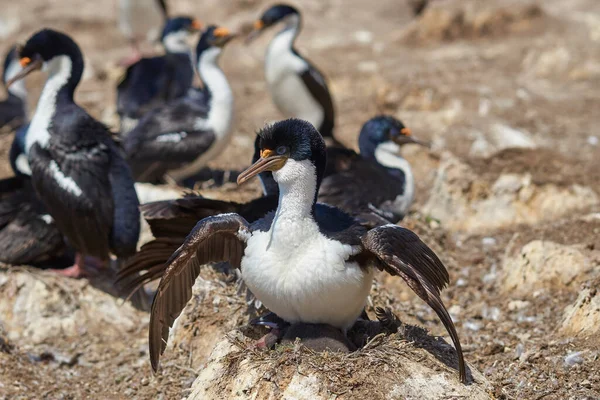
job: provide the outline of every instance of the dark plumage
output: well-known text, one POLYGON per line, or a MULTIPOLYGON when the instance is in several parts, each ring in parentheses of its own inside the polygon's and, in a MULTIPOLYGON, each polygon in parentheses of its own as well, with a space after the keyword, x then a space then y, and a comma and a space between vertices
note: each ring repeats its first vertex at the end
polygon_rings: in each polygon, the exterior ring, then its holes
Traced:
POLYGON ((192 89, 183 97, 169 102, 148 112, 125 138, 124 147, 136 180, 153 183, 162 181, 165 174, 171 171, 172 177, 179 181, 198 172, 208 161, 222 150, 230 138, 229 131, 233 110, 233 103, 231 90, 224 75, 217 64, 222 48, 234 37, 226 29, 211 26, 201 35, 196 52, 196 61, 203 84, 202 88, 192 89))
MULTIPOLYGON (((83 58, 78 46, 71 38, 61 32, 45 29, 33 35, 21 50, 20 54, 22 62, 26 67, 17 80, 45 65, 49 75, 27 133, 25 145, 34 188, 61 232, 65 235, 71 245, 82 255, 89 255, 105 260, 113 253, 119 257, 128 257, 135 252, 139 231, 139 219, 138 202, 129 169, 110 131, 102 124, 94 119, 73 101, 74 92, 83 72, 83 58)), ((76 275, 81 272, 83 257, 78 257, 73 270, 76 275)))
POLYGON ((300 120, 287 120, 266 128, 260 135, 260 159, 239 176, 238 183, 243 183, 263 171, 272 171, 281 195, 277 210, 252 223, 237 214, 224 214, 206 218, 198 222, 182 244, 167 262, 167 269, 159 285, 152 307, 149 334, 150 357, 153 369, 157 369, 160 355, 165 350, 170 328, 192 296, 192 287, 202 264, 227 261, 235 268, 239 268, 245 283, 252 292, 267 308, 289 323, 328 324, 344 331, 354 324, 362 312, 372 281, 374 267, 403 278, 414 292, 434 309, 447 329, 457 350, 460 379, 466 383, 466 369, 458 336, 453 323, 440 297, 440 292, 449 282, 449 276, 442 262, 413 232, 395 225, 386 225, 369 230, 344 212, 328 206, 315 203, 319 177, 323 174, 326 161, 325 145, 321 136, 310 124, 300 120))
POLYGON ((191 63, 191 50, 185 41, 189 35, 200 28, 200 22, 188 17, 176 17, 167 20, 161 38, 166 51, 166 55, 148 58, 143 58, 128 67, 123 78, 117 87, 117 111, 121 120, 121 134, 125 135, 134 127, 139 119, 150 110, 167 102, 184 96, 192 84, 194 73, 191 63))
MULTIPOLYGON (((7 127, 11 130, 18 128, 27 121, 26 111, 27 107, 26 91, 23 81, 7 90, 8 95, 6 99, 0 102, 0 129, 7 127)), ((17 51, 14 45, 7 54, 4 62, 2 79, 4 86, 16 74, 21 70, 17 51)))

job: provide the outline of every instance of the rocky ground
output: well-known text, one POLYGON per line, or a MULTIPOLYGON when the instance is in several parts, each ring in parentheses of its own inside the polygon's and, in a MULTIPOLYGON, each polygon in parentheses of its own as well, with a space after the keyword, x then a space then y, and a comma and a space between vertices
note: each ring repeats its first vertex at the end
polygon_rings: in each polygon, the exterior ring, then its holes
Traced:
MULTIPOLYGON (((405 155, 414 167, 418 189, 416 204, 403 225, 415 230, 438 254, 450 270, 451 286, 442 294, 456 323, 476 384, 461 389, 451 362, 444 364, 447 345, 429 345, 432 338, 409 327, 352 355, 314 355, 292 345, 268 354, 245 349, 245 338, 234 330, 248 323, 247 304, 225 277, 207 269, 198 283, 196 295, 180 321, 158 374, 151 374, 147 351, 148 314, 119 299, 107 276, 77 282, 25 267, 4 267, 0 272, 0 399, 137 398, 141 399, 204 398, 429 398, 600 399, 600 295, 597 290, 600 277, 600 52, 600 5, 597 1, 437 0, 418 18, 414 18, 408 2, 384 0, 371 4, 357 0, 323 2, 308 0, 301 2, 306 22, 297 46, 327 74, 336 101, 338 138, 353 148, 361 123, 378 112, 399 116, 416 135, 433 143, 432 151, 407 148, 405 155)), ((63 30, 73 35, 86 55, 87 69, 75 99, 95 116, 115 127, 114 88, 121 72, 115 63, 126 54, 126 44, 116 27, 116 2, 22 0, 5 4, 0 19, 0 53, 44 25, 63 30)), ((279 116, 266 93, 261 60, 270 34, 249 47, 232 42, 221 61, 236 96, 235 135, 231 146, 212 166, 232 170, 248 165, 253 131, 279 116)), ((373 306, 389 306, 404 323, 421 326, 438 336, 446 333, 434 314, 397 278, 379 275, 373 291, 373 306)), ((208 23, 216 22, 234 29, 255 18, 269 2, 261 0, 206 1, 170 0, 175 12, 193 14, 208 23)), ((242 200, 258 195, 257 186, 241 190, 232 185, 206 193, 214 197, 242 200)), ((42 76, 27 81, 34 107, 42 76)), ((0 136, 2 158, 8 153, 11 134, 0 136)), ((0 176, 10 175, 8 164, 2 160, 0 176)))

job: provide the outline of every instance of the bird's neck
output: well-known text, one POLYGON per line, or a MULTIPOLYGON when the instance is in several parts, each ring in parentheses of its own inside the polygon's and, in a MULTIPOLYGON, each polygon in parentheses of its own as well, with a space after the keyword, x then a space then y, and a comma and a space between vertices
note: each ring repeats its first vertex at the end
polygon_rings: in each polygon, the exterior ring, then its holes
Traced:
POLYGON ((188 32, 182 31, 173 32, 165 36, 162 41, 164 48, 167 53, 176 54, 187 54, 191 56, 191 48, 187 41, 189 36, 188 32))
MULTIPOLYGON (((413 184, 413 177, 411 168, 409 162, 400 155, 400 146, 392 141, 388 141, 378 145, 374 150, 373 157, 378 163, 392 171, 400 171, 403 173, 406 184, 411 185, 413 184)), ((361 157, 363 154, 361 148, 361 157)), ((367 158, 369 158, 367 154, 367 158)))
POLYGON ((73 104, 73 99, 74 91, 81 77, 83 69, 83 59, 73 59, 65 54, 54 58, 44 64, 44 69, 49 74, 39 99, 35 113, 30 124, 29 131, 25 140, 25 149, 28 154, 32 144, 37 143, 43 147, 47 147, 49 140, 49 129, 52 123, 52 119, 56 112, 57 108, 63 105, 73 104))
POLYGON ((214 129, 217 134, 223 135, 229 131, 233 110, 233 96, 231 88, 225 75, 218 65, 218 60, 221 52, 221 48, 211 48, 206 50, 201 54, 198 65, 198 72, 205 88, 209 92, 210 102, 210 110, 208 116, 208 124, 214 129))
MULTIPOLYGON (((27 92, 25 85, 25 81, 22 79, 15 82, 8 88, 8 94, 15 96, 20 99, 24 102, 26 102, 27 92)), ((4 75, 4 81, 5 83, 21 71, 21 67, 18 61, 15 59, 9 63, 4 75)))
POLYGON ((48 107, 54 109, 58 103, 65 102, 73 102, 74 92, 80 80, 83 69, 83 64, 82 60, 74 60, 70 57, 65 55, 60 55, 45 63, 44 69, 49 74, 38 103, 38 109, 48 107))
POLYGON ((282 30, 278 32, 269 45, 268 52, 271 55, 275 55, 282 52, 293 52, 294 43, 301 29, 301 21, 300 16, 296 14, 288 17, 282 30))
POLYGON ((314 222, 314 208, 316 203, 317 181, 315 168, 309 160, 299 161, 289 159, 284 167, 278 171, 274 171, 273 175, 279 186, 279 201, 274 222, 274 228, 281 227, 288 228, 295 225, 301 226, 305 223, 310 223, 314 222))

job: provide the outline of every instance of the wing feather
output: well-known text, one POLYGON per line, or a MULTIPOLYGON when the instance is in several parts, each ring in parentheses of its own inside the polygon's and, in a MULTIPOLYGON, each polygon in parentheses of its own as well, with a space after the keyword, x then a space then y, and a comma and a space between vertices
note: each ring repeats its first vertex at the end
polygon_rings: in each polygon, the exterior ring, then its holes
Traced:
POLYGON ((228 261, 235 267, 239 268, 244 251, 247 237, 250 233, 250 228, 248 222, 238 214, 225 214, 207 218, 197 223, 185 240, 183 244, 171 257, 167 262, 168 267, 160 282, 152 307, 150 320, 149 337, 150 357, 153 370, 157 371, 160 355, 165 351, 170 328, 192 296, 192 288, 200 270, 200 266, 207 263, 228 261))
POLYGON ((371 230, 364 235, 362 239, 364 248, 378 259, 377 267, 391 274, 402 277, 411 289, 433 309, 441 320, 452 339, 458 355, 459 374, 461 382, 466 383, 466 368, 461 346, 455 326, 440 296, 440 292, 449 282, 449 275, 443 264, 431 249, 412 231, 395 225, 386 225, 371 230))

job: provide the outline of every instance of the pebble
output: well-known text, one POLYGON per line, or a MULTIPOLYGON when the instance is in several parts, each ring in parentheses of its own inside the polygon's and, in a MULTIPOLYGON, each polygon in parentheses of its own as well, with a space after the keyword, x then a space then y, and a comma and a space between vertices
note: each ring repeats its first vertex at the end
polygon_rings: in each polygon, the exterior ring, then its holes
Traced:
POLYGON ((495 238, 491 237, 485 237, 483 238, 482 239, 482 245, 485 247, 490 247, 495 246, 497 242, 495 238))
POLYGON ((354 39, 358 42, 362 44, 368 44, 372 42, 374 36, 372 32, 365 30, 361 30, 354 32, 354 39))
POLYGON ((466 328, 473 331, 477 331, 481 329, 482 324, 477 322, 469 321, 468 321, 463 324, 463 326, 466 328))
POLYGON ((583 356, 582 358, 583 351, 579 351, 577 352, 573 352, 569 354, 565 357, 564 362, 566 366, 571 367, 577 364, 582 364, 584 361, 583 356))
POLYGON ((588 144, 593 145, 591 146, 596 146, 598 145, 600 140, 599 139, 597 136, 588 136, 587 140, 588 144))
POLYGON ((513 300, 508 303, 508 307, 509 311, 516 311, 525 309, 530 306, 530 301, 513 300))

